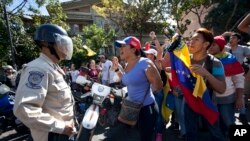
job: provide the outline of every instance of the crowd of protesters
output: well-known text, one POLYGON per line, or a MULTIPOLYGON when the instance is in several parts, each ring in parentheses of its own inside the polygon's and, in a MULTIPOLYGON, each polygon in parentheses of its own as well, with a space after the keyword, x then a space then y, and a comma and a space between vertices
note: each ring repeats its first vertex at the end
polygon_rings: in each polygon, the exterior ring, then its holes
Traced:
MULTIPOLYGON (((235 124, 235 113, 239 112, 239 118, 243 125, 249 124, 246 115, 246 103, 250 94, 250 72, 245 60, 250 56, 250 47, 241 44, 241 35, 235 32, 228 32, 222 35, 214 36, 212 32, 204 28, 199 28, 193 34, 188 43, 191 62, 190 71, 203 77, 209 92, 210 99, 214 102, 214 106, 218 109, 219 114, 219 118, 212 124, 205 118, 193 110, 185 99, 182 89, 178 86, 170 87, 169 91, 174 94, 175 108, 173 111, 171 121, 168 118, 167 122, 171 122, 171 128, 179 130, 179 137, 189 141, 197 141, 200 124, 208 129, 212 140, 223 141, 228 139, 228 133, 230 126, 235 124), (235 64, 230 67, 230 63, 235 64)), ((130 100, 142 101, 145 93, 148 95, 143 102, 143 107, 140 114, 138 125, 142 141, 150 140, 163 141, 162 135, 167 123, 162 116, 162 106, 166 106, 164 100, 164 88, 167 84, 171 85, 171 69, 169 52, 166 52, 167 44, 161 45, 157 38, 156 34, 152 31, 149 35, 151 44, 149 49, 145 49, 136 37, 130 36, 122 40, 117 40, 115 43, 116 47, 120 48, 120 56, 114 56, 110 57, 100 54, 96 60, 92 59, 78 68, 72 62, 71 66, 60 66, 64 73, 64 79, 70 87, 72 91, 77 90, 79 86, 76 83, 77 77, 81 75, 100 83, 114 87, 122 84, 128 86, 128 96, 130 100), (121 65, 121 60, 127 62, 121 65)), ((11 88, 16 89, 18 85, 19 79, 22 69, 18 72, 9 65, 3 66, 4 73, 1 78, 1 82, 7 85, 11 88)), ((248 15, 241 23, 238 27, 241 31, 249 33, 250 15, 248 15)), ((30 87, 35 90, 43 86, 31 85, 31 81, 36 81, 28 79, 28 83, 21 85, 30 87)), ((38 76, 42 79, 43 75, 34 71, 33 77, 38 76)), ((60 134, 70 135, 65 130, 60 134)), ((23 69, 27 66, 24 63, 23 69)))

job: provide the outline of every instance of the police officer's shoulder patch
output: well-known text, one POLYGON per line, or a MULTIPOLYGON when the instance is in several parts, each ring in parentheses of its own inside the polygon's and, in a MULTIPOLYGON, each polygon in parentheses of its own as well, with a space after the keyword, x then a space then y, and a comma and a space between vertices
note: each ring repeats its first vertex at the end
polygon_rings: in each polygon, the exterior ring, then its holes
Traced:
POLYGON ((27 81, 26 86, 32 89, 41 89, 41 85, 40 85, 42 81, 42 79, 44 75, 42 72, 36 71, 31 71, 29 72, 28 83, 27 81))

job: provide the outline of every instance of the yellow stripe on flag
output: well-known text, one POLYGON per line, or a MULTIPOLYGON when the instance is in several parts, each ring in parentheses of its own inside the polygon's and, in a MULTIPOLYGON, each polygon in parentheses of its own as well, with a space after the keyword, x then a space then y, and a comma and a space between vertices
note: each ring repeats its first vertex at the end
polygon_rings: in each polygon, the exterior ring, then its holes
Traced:
POLYGON ((203 77, 202 77, 199 75, 194 76, 196 77, 196 84, 194 89, 193 94, 195 97, 199 97, 202 98, 204 93, 206 89, 206 85, 204 81, 203 77))
MULTIPOLYGON (((165 122, 167 123, 169 121, 170 115, 171 115, 173 111, 171 109, 166 106, 166 100, 168 93, 170 89, 169 83, 167 79, 167 82, 165 86, 163 88, 164 96, 163 100, 161 113, 164 121, 165 122)), ((168 77, 169 77, 169 76, 167 73, 168 77)))

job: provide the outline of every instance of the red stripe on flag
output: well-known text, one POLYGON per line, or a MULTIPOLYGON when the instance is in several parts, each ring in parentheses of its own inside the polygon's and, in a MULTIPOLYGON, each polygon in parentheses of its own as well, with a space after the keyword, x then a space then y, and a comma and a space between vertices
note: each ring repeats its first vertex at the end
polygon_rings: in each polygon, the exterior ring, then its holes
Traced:
POLYGON ((198 97, 194 97, 191 91, 185 87, 181 85, 181 89, 182 88, 185 99, 189 107, 195 112, 200 114, 205 118, 206 118, 211 125, 212 125, 218 120, 219 114, 218 112, 211 109, 206 105, 205 104, 202 99, 198 97))

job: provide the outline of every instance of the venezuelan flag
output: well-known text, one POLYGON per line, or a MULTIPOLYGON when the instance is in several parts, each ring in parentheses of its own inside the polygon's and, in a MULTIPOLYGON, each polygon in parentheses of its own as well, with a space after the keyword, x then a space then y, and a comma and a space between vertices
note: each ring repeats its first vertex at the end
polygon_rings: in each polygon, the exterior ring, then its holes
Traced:
POLYGON ((201 76, 191 72, 189 68, 191 64, 190 57, 190 56, 187 45, 183 42, 179 43, 179 47, 172 52, 170 52, 171 70, 173 84, 181 87, 185 99, 190 108, 195 112, 200 114, 205 118, 206 118, 211 125, 212 125, 217 121, 219 114, 217 108, 213 103, 211 99, 205 83, 202 77, 201 76))
POLYGON ((215 57, 219 59, 222 63, 224 67, 225 72, 225 76, 232 76, 237 74, 244 73, 244 70, 242 66, 238 61, 235 56, 230 53, 226 52, 222 52, 220 53, 215 55, 215 57))
MULTIPOLYGON (((161 112, 163 119, 166 123, 169 122, 170 115, 172 114, 174 107, 174 95, 170 93, 170 87, 169 80, 167 80, 167 82, 165 86, 163 88, 164 96, 162 104, 161 112)), ((169 76, 168 73, 167 75, 169 76)))

